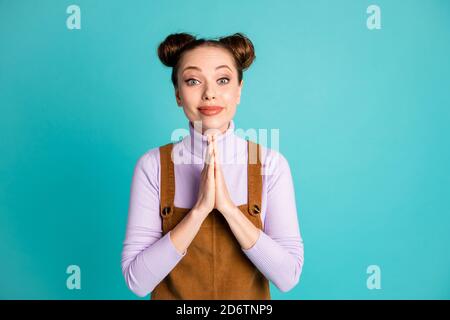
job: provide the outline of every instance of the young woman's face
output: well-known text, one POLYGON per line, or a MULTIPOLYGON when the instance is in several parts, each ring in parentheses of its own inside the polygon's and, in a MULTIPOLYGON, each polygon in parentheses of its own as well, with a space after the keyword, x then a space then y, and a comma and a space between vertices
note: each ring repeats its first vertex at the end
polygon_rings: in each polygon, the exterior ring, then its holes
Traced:
POLYGON ((182 57, 178 70, 178 87, 175 92, 178 106, 183 107, 183 110, 187 117, 194 125, 196 121, 201 121, 202 133, 209 129, 217 129, 224 133, 228 127, 229 123, 234 116, 237 106, 240 102, 240 98, 243 81, 238 84, 238 75, 232 55, 225 49, 216 47, 212 47, 202 46, 186 52, 182 57), (214 110, 203 108, 211 106, 220 107, 218 113, 214 113, 214 110))

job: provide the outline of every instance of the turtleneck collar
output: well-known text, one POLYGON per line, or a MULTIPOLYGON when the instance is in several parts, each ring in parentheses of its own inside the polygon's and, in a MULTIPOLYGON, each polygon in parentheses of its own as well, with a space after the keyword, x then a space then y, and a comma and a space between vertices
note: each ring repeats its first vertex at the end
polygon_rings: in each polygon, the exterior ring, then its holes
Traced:
MULTIPOLYGON (((235 125, 233 120, 230 120, 228 128, 225 132, 217 134, 216 141, 219 152, 219 159, 220 163, 231 163, 236 160, 236 156, 238 148, 238 138, 235 134, 235 125)), ((190 135, 185 137, 183 140, 183 145, 196 159, 195 163, 203 163, 207 149, 207 135, 206 135, 194 129, 193 123, 189 121, 189 129, 190 135)))

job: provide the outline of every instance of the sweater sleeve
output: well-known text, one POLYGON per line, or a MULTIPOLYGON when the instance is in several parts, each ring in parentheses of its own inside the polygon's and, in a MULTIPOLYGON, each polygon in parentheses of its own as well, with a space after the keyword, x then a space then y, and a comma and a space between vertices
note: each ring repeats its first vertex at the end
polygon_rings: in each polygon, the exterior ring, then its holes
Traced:
POLYGON ((140 297, 144 297, 152 291, 178 263, 187 252, 179 253, 170 238, 170 231, 162 237, 162 226, 159 211, 159 183, 160 179, 159 160, 159 148, 151 150, 139 158, 135 166, 131 186, 127 225, 125 239, 123 243, 121 266, 125 281, 130 290, 140 297))
POLYGON ((300 232, 298 221, 294 189, 290 168, 288 163, 284 156, 278 153, 265 165, 267 189, 267 203, 264 227, 264 231, 260 231, 259 237, 255 244, 250 248, 242 250, 252 262, 261 272, 264 276, 275 284, 282 292, 286 292, 292 289, 299 281, 300 275, 302 271, 304 258, 303 241, 300 232))

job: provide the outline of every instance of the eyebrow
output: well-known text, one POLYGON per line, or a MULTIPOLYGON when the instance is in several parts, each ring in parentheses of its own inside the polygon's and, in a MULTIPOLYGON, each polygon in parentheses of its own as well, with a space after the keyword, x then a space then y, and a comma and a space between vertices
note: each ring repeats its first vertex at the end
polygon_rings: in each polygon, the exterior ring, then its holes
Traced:
MULTIPOLYGON (((202 71, 199 67, 195 66, 189 66, 185 68, 184 68, 182 72, 183 74, 186 70, 190 69, 199 70, 197 71, 202 71)), ((216 70, 222 68, 227 68, 231 71, 232 71, 230 67, 227 65, 221 65, 215 68, 216 70)))

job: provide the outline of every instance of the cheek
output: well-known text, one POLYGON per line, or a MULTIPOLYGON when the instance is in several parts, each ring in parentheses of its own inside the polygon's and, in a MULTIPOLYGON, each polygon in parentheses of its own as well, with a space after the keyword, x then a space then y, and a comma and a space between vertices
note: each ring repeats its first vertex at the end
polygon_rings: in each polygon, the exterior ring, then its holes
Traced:
POLYGON ((200 96, 199 90, 195 90, 187 88, 185 88, 181 90, 182 98, 186 105, 189 106, 189 105, 197 103, 198 100, 200 96))
POLYGON ((239 91, 235 89, 230 89, 232 90, 228 90, 224 92, 223 93, 223 99, 231 103, 235 103, 237 100, 239 95, 239 91))

